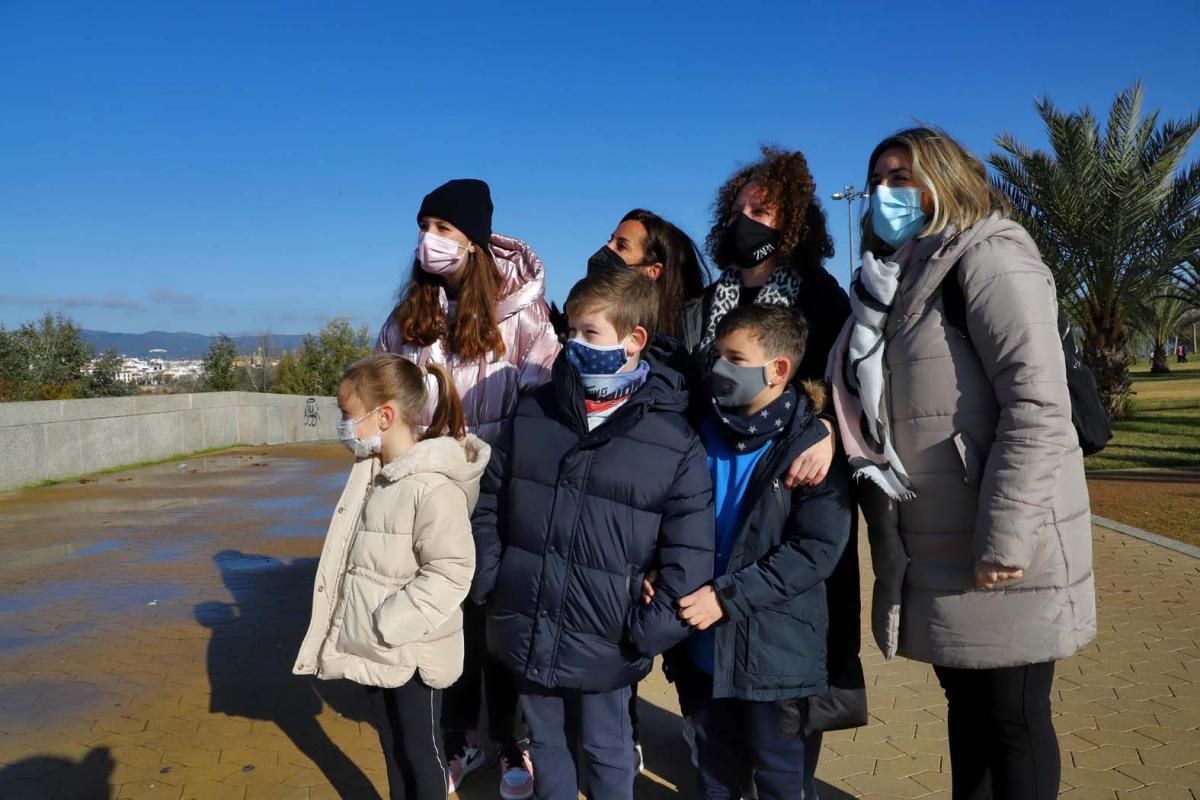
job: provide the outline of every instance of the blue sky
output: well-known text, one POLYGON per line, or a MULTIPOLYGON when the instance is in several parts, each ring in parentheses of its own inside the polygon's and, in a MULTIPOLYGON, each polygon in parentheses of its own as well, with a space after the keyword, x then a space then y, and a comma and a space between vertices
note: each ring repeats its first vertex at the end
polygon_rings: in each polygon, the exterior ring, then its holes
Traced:
POLYGON ((1102 115, 1114 94, 1140 76, 1150 105, 1172 118, 1200 110, 1200 3, 1126 2, 897 3, 787 2, 765 3, 654 2, 585 4, 338 2, 0 2, 0 322, 10 327, 50 309, 62 310, 88 329, 306 333, 338 313, 375 329, 389 311, 415 246, 415 213, 423 194, 450 177, 484 177, 494 190, 496 230, 528 240, 548 266, 548 297, 561 299, 624 212, 637 205, 656 210, 702 240, 716 187, 764 141, 805 151, 825 202, 839 251, 827 267, 845 280, 846 208, 826 198, 848 181, 860 183, 871 147, 883 136, 916 120, 940 124, 982 156, 1002 130, 1038 145, 1044 140, 1032 101, 1045 94, 1067 109, 1089 104, 1102 115))

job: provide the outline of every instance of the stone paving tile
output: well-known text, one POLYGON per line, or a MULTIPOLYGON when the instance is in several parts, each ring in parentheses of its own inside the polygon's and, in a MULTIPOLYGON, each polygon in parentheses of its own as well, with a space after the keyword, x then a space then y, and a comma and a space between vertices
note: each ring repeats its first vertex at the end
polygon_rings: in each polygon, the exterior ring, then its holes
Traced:
MULTIPOLYGON (((10 644, 0 654, 0 799, 101 796, 133 800, 315 800, 386 797, 386 779, 377 739, 356 688, 294 678, 290 673, 292 655, 307 621, 306 607, 326 516, 340 489, 346 457, 335 447, 253 450, 268 468, 249 469, 249 460, 217 456, 193 460, 195 475, 168 465, 102 477, 95 485, 65 485, 0 496, 0 576, 8 592, 0 601, 0 637, 10 644), (48 544, 71 553, 58 560, 21 565, 48 544)), ((1138 540, 1095 529, 1100 631, 1094 646, 1059 665, 1054 697, 1066 799, 1200 798, 1200 562, 1138 540)), ((864 661, 870 685, 871 726, 828 735, 818 772, 822 798, 949 798, 950 781, 944 698, 928 666, 880 657, 867 634, 864 661)), ((691 796, 694 777, 681 739, 674 692, 657 672, 642 685, 643 734, 648 770, 636 786, 638 800, 691 796)), ((496 771, 490 766, 471 779, 460 796, 466 800, 494 799, 496 771)), ((869 559, 863 559, 863 588, 870 587, 869 559)))

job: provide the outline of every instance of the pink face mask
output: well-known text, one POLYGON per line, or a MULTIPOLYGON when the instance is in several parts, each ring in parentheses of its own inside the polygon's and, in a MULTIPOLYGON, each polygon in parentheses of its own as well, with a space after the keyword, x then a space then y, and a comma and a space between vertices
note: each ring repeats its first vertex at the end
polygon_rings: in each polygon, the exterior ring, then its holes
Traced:
POLYGON ((450 239, 426 231, 422 231, 420 235, 416 251, 416 257, 424 271, 432 274, 441 275, 455 273, 465 257, 465 253, 460 256, 458 243, 450 239))

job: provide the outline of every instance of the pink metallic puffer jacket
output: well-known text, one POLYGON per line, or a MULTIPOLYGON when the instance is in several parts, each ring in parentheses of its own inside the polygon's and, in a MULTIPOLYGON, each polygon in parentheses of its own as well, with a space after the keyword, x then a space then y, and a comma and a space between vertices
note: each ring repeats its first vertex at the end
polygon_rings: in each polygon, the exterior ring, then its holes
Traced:
MULTIPOLYGON (((490 241, 490 248, 504 280, 496 317, 506 350, 503 356, 490 355, 481 358, 465 359, 447 351, 445 341, 441 339, 427 347, 403 342, 401 328, 390 314, 381 329, 376 344, 376 352, 390 352, 404 356, 423 366, 431 362, 448 367, 462 400, 468 430, 490 444, 496 440, 502 425, 513 413, 519 394, 549 381, 550 368, 560 349, 544 298, 544 268, 540 259, 525 242, 494 233, 490 241)), ((431 375, 428 380, 430 399, 419 420, 422 429, 431 419, 437 396, 436 382, 431 375)), ((444 311, 448 308, 447 297, 443 290, 440 301, 444 311)))

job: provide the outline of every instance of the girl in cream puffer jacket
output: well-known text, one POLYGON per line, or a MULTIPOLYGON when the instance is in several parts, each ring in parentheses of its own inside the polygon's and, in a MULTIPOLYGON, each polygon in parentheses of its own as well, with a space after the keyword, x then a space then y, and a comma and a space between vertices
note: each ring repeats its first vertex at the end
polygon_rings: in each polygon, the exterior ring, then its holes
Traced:
POLYGON ((446 798, 447 768, 438 747, 440 691, 458 679, 463 667, 462 605, 474 575, 475 555, 469 517, 478 497, 479 479, 489 460, 490 447, 476 436, 465 436, 461 408, 450 377, 439 367, 422 368, 395 354, 376 354, 349 367, 338 392, 344 417, 338 436, 358 457, 332 519, 317 571, 310 624, 293 672, 326 679, 343 678, 367 686, 384 750, 393 798, 446 798), (418 439, 413 424, 426 400, 425 374, 433 374, 440 394, 430 426, 418 439))

